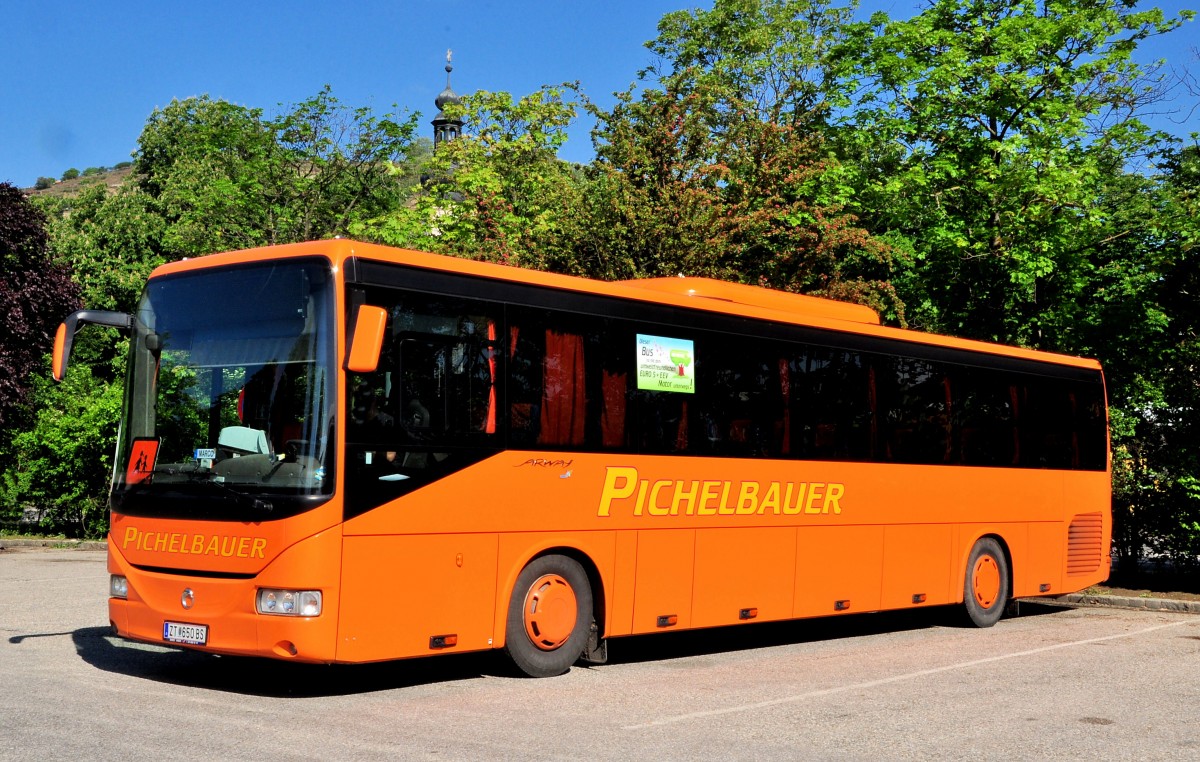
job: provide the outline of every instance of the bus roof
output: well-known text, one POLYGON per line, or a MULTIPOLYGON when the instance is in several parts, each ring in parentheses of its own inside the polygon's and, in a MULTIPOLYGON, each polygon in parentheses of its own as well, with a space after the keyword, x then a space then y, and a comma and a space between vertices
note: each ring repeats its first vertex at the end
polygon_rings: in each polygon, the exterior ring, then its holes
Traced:
POLYGON ((348 259, 361 258, 424 269, 630 300, 819 328, 841 332, 1099 370, 1100 366, 1097 360, 881 325, 878 313, 865 306, 753 286, 693 277, 643 279, 609 282, 341 239, 279 245, 211 255, 164 264, 154 270, 151 278, 227 265, 244 264, 282 258, 324 255, 340 270, 348 259))

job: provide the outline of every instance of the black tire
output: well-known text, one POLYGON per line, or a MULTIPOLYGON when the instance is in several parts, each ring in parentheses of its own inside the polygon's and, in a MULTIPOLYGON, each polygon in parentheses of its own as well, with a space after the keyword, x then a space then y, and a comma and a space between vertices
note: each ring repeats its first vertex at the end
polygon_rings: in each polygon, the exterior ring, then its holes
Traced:
POLYGON ((964 604, 967 617, 971 624, 981 628, 993 626, 1002 616, 1008 604, 1011 593, 1009 572, 1007 559, 999 543, 994 538, 982 538, 974 545, 967 564, 964 583, 964 604))
POLYGON ((522 570, 515 583, 508 607, 505 650, 519 670, 532 677, 549 677, 563 674, 576 662, 584 650, 593 616, 593 598, 587 575, 582 566, 573 559, 559 555, 546 555, 533 560, 522 570), (528 605, 533 611, 544 597, 555 610, 546 632, 539 631, 539 612, 530 613, 525 610, 528 605), (570 622, 570 607, 574 609, 574 622, 570 622))

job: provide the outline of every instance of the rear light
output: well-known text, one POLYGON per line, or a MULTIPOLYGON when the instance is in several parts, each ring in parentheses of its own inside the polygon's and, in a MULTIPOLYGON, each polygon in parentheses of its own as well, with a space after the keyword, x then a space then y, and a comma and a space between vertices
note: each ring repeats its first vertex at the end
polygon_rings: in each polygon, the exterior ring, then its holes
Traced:
POLYGON ((256 605, 258 613, 263 614, 289 616, 314 617, 320 615, 322 610, 322 592, 315 590, 296 590, 265 588, 258 589, 256 605))

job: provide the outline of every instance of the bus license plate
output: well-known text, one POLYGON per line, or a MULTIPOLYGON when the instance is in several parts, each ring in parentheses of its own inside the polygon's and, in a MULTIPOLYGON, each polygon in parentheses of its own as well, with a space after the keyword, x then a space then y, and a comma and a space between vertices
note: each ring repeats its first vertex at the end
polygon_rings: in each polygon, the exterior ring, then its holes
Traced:
POLYGON ((207 625, 201 625, 170 622, 164 622, 163 629, 163 637, 164 641, 195 645, 206 645, 208 630, 207 625))

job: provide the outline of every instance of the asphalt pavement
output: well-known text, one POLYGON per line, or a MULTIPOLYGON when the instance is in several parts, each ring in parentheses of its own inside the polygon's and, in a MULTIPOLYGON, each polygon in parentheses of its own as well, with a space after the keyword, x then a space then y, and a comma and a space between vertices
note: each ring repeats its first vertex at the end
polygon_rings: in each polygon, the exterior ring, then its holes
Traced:
POLYGON ((539 681, 516 676, 499 653, 467 654, 380 664, 315 666, 269 660, 220 657, 160 645, 132 643, 112 636, 106 622, 107 575, 102 551, 28 548, 0 552, 0 760, 199 759, 685 759, 1200 759, 1200 617, 1174 611, 1020 603, 1018 613, 985 630, 957 626, 951 610, 935 609, 776 623, 618 639, 610 643, 610 663, 539 681))

